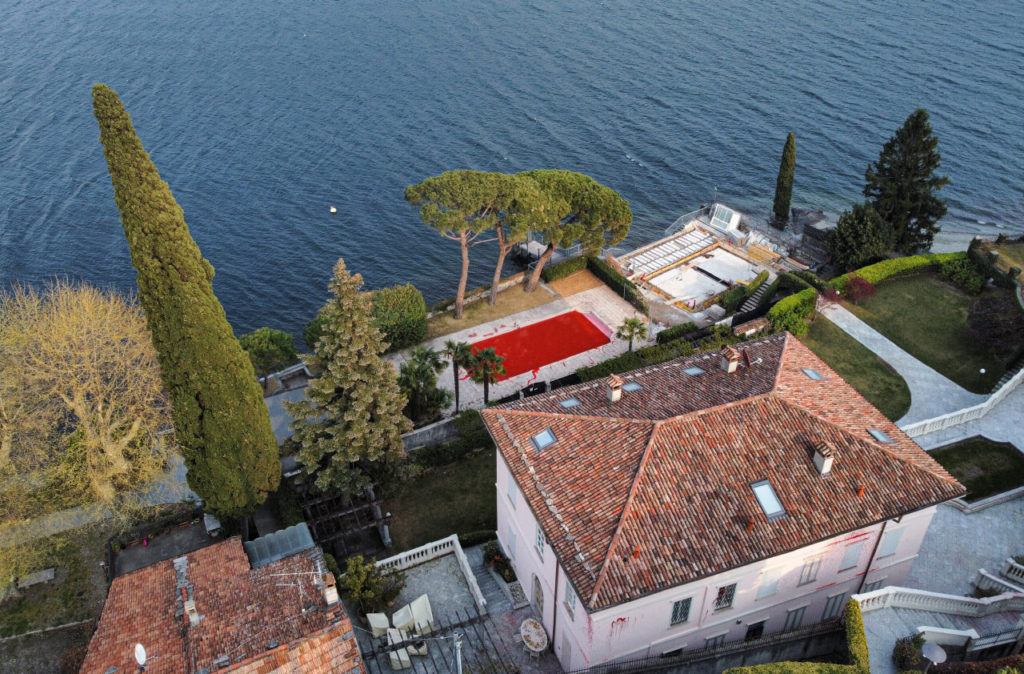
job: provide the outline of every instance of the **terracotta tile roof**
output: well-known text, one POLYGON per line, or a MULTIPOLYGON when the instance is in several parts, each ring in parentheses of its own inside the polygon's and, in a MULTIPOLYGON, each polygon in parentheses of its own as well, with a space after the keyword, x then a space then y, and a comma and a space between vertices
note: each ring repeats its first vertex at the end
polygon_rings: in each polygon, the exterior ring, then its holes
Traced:
POLYGON ((81 672, 102 674, 115 665, 119 671, 135 671, 134 645, 141 642, 148 652, 147 671, 154 674, 209 671, 272 672, 337 672, 364 671, 350 622, 341 603, 328 607, 322 593, 324 566, 319 548, 306 550, 253 570, 238 538, 233 538, 185 555, 188 564, 167 560, 114 579, 81 672), (191 626, 182 602, 190 587, 200 622, 191 626))
POLYGON ((737 345, 739 369, 730 375, 719 368, 719 354, 698 355, 621 375, 623 380, 639 382, 644 388, 623 394, 619 403, 608 403, 602 382, 580 385, 482 412, 492 435, 580 597, 593 611, 791 550, 964 494, 963 486, 794 337, 782 334, 737 345), (767 478, 785 509, 785 517, 768 521, 750 485, 767 478), (811 456, 818 442, 831 444, 834 462, 827 478, 817 473, 811 456), (550 427, 557 441, 539 452, 529 439, 550 427), (867 429, 883 430, 894 442, 880 444, 867 429), (582 405, 564 410, 557 401, 572 396, 582 405), (692 377, 682 370, 695 364, 705 371, 692 377), (824 379, 814 380, 802 370, 814 369, 824 379))

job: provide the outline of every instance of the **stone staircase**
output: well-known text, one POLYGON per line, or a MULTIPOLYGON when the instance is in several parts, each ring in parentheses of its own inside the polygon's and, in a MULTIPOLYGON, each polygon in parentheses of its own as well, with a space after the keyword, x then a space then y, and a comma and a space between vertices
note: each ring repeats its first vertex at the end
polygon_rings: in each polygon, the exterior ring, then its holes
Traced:
POLYGON ((767 280, 761 284, 755 292, 749 297, 745 301, 741 306, 739 310, 740 313, 751 311, 759 305, 760 300, 770 284, 767 280))

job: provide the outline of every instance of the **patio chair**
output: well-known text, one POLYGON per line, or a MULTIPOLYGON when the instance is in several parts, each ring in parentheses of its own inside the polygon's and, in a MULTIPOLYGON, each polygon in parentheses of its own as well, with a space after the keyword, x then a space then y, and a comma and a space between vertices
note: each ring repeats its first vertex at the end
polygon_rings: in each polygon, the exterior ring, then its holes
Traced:
POLYGON ((401 630, 410 631, 416 626, 411 603, 395 611, 392 617, 392 623, 394 627, 401 630))
POLYGON ((415 625, 415 633, 418 635, 423 635, 431 633, 435 627, 434 621, 428 595, 424 594, 414 600, 409 606, 411 609, 415 625))
POLYGON ((383 637, 391 626, 389 622, 386 614, 378 613, 368 613, 366 615, 373 637, 383 637))
MULTIPOLYGON (((405 647, 390 651, 389 655, 392 668, 396 670, 408 668, 412 666, 412 664, 408 649, 405 647)), ((389 646, 406 641, 405 633, 399 629, 389 628, 387 631, 387 640, 389 646)))

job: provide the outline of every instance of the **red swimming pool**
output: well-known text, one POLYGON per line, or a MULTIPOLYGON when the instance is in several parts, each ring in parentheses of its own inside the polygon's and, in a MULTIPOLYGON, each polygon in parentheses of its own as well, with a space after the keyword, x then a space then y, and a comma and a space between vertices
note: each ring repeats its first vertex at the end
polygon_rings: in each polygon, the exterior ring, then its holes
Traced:
POLYGON ((497 354, 506 358, 504 364, 509 378, 611 342, 611 330, 593 315, 573 311, 471 344, 474 351, 493 347, 497 354))

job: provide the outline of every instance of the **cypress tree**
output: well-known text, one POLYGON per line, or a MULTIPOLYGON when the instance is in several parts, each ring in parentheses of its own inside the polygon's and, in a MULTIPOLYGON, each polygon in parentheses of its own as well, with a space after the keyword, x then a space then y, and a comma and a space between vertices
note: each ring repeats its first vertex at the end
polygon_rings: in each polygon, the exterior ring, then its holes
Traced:
POLYGON ((358 495, 374 484, 386 481, 399 471, 405 454, 401 435, 413 426, 403 414, 406 401, 399 388, 394 366, 380 357, 388 346, 372 319, 370 295, 359 292, 363 282, 360 274, 350 275, 343 260, 338 259, 329 288, 333 296, 321 310, 322 331, 315 347, 315 355, 307 357, 307 362, 322 374, 307 387, 305 401, 284 404, 293 421, 291 427, 299 447, 297 457, 309 474, 316 474, 316 485, 325 492, 358 495))
POLYGON ((251 362, 235 338, 212 288, 213 269, 191 237, 181 209, 141 143, 117 94, 104 84, 93 87, 93 106, 105 155, 139 287, 139 297, 157 351, 163 382, 172 399, 175 433, 184 458, 189 486, 203 499, 206 509, 222 517, 240 517, 251 513, 280 482, 280 470, 275 439, 251 362))
POLYGON ((884 145, 877 162, 870 164, 865 174, 866 183, 864 193, 880 216, 891 227, 893 243, 901 252, 912 253, 929 249, 935 235, 940 229, 936 224, 945 214, 947 209, 945 201, 937 197, 936 192, 950 182, 948 176, 935 176, 940 164, 940 155, 937 150, 938 138, 933 135, 927 111, 919 109, 909 115, 902 127, 884 145))
POLYGON ((793 132, 789 132, 783 151, 778 175, 773 207, 773 212, 777 221, 784 222, 788 220, 792 195, 795 166, 795 140, 793 132))

